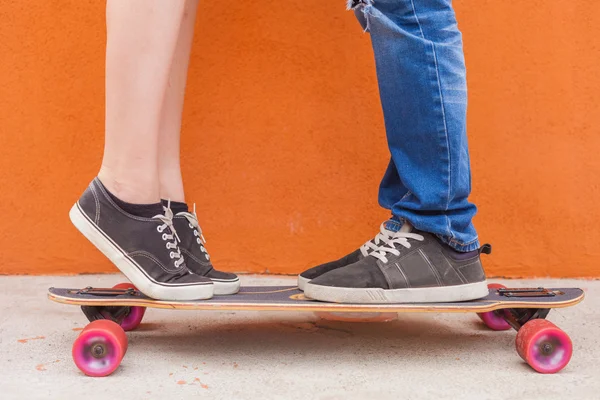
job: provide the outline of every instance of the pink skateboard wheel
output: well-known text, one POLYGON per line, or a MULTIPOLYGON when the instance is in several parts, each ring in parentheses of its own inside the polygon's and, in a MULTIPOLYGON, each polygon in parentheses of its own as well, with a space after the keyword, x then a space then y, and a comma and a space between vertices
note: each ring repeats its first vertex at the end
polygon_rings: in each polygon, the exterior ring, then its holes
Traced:
POLYGON ((534 319, 523 325, 517 334, 516 341, 516 348, 519 355, 535 370, 541 373, 550 374, 555 373, 563 369, 570 361, 572 354, 572 342, 567 334, 551 322, 543 319, 534 319))
POLYGON ((127 338, 123 329, 117 324, 109 320, 96 320, 87 325, 75 341, 72 348, 72 353, 73 359, 77 367, 86 375, 96 377, 100 377, 109 375, 116 370, 125 354, 127 349, 127 338))

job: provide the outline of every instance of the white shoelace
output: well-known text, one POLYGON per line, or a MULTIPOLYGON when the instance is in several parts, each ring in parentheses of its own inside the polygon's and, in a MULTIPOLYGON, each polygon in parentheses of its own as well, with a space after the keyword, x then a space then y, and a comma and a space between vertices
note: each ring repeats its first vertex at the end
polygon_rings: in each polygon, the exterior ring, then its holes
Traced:
POLYGON ((196 212, 196 205, 194 202, 193 209, 193 213, 185 212, 180 212, 176 215, 181 215, 185 217, 189 222, 188 226, 194 230, 194 236, 196 236, 196 241, 200 247, 201 251, 206 255, 207 260, 210 260, 210 256, 204 246, 206 244, 206 240, 202 232, 202 230, 199 224, 196 212))
POLYGON ((178 243, 180 240, 174 227, 172 219, 173 219, 173 213, 170 207, 170 200, 168 206, 164 208, 166 210, 164 215, 160 214, 153 217, 163 222, 163 224, 157 227, 157 231, 162 234, 162 239, 167 242, 165 247, 170 250, 177 250, 175 251, 170 251, 170 259, 177 259, 174 263, 175 267, 179 268, 184 261, 179 248, 178 243), (171 234, 164 232, 168 227, 171 232, 171 234))
POLYGON ((394 232, 386 229, 385 227, 385 223, 382 223, 380 227, 380 231, 371 242, 370 240, 360 247, 360 250, 363 256, 366 257, 373 251, 377 251, 382 244, 387 243, 391 240, 394 235, 394 232))
MULTIPOLYGON (((378 247, 375 251, 371 252, 370 256, 376 257, 383 262, 387 264, 388 260, 385 254, 390 253, 396 256, 400 255, 400 251, 396 248, 398 244, 403 247, 408 249, 412 247, 409 241, 409 239, 421 241, 425 240, 424 236, 418 234, 407 232, 402 230, 393 234, 393 236, 388 240, 386 240, 384 245, 378 247)), ((405 222, 406 229, 412 228, 405 222)))

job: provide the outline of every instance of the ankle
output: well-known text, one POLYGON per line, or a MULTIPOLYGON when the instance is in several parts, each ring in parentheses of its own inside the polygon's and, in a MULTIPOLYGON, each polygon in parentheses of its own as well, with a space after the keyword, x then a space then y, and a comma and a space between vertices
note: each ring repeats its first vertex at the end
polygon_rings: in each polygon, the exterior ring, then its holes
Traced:
POLYGON ((106 197, 109 197, 115 207, 123 211, 134 216, 148 218, 152 218, 158 215, 162 215, 164 212, 163 206, 161 202, 147 204, 139 203, 130 203, 122 200, 116 196, 98 179, 95 179, 96 185, 100 187, 106 197))
POLYGON ((135 176, 129 177, 116 177, 109 168, 102 166, 97 176, 101 182, 110 193, 122 201, 134 204, 149 204, 160 203, 159 188, 158 182, 150 180, 144 177, 135 176))

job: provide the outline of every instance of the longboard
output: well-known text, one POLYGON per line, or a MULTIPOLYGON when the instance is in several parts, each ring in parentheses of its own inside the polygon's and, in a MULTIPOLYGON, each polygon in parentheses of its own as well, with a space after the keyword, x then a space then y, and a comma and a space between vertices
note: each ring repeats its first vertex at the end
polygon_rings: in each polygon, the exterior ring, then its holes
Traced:
POLYGON ((168 301, 151 299, 140 292, 127 282, 111 288, 84 288, 80 289, 50 288, 47 295, 50 300, 60 303, 80 306, 90 322, 74 342, 72 352, 75 363, 80 370, 89 376, 105 376, 117 369, 127 349, 127 337, 124 332, 134 330, 141 322, 147 308, 212 311, 284 311, 313 312, 322 318, 343 321, 385 321, 393 319, 400 313, 412 312, 441 313, 477 313, 483 322, 492 330, 506 330, 512 327, 517 331, 516 346, 518 354, 537 371, 543 373, 555 373, 564 368, 570 360, 572 352, 572 344, 568 335, 546 319, 550 309, 574 306, 584 299, 584 291, 577 288, 509 288, 495 284, 489 285, 490 291, 486 297, 472 301, 445 303, 359 304, 326 303, 309 299, 295 286, 255 286, 243 287, 237 295, 216 296, 209 300, 187 301, 168 301))
POLYGON ((238 294, 226 296, 215 296, 210 300, 187 301, 171 301, 155 300, 144 295, 140 291, 121 289, 74 289, 50 288, 48 294, 49 299, 60 303, 84 306, 133 306, 153 308, 189 310, 280 311, 345 312, 363 313, 386 312, 390 313, 413 312, 487 312, 507 308, 559 308, 572 306, 583 300, 584 294, 581 289, 569 288, 546 289, 549 294, 540 296, 535 295, 540 289, 534 288, 529 292, 509 292, 503 295, 493 288, 485 298, 472 301, 451 303, 412 303, 390 304, 347 304, 322 302, 309 299, 295 286, 251 286, 242 288, 238 294))

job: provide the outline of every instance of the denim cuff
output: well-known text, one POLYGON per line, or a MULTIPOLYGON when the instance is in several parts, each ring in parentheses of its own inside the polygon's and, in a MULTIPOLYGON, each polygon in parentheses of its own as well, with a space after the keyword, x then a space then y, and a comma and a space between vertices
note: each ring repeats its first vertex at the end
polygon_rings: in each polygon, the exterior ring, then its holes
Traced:
POLYGON ((478 238, 468 243, 462 243, 453 238, 445 236, 437 235, 435 236, 444 243, 459 252, 468 252, 476 250, 480 248, 480 243, 478 238))

